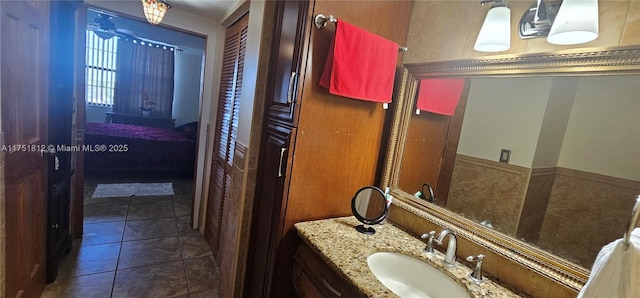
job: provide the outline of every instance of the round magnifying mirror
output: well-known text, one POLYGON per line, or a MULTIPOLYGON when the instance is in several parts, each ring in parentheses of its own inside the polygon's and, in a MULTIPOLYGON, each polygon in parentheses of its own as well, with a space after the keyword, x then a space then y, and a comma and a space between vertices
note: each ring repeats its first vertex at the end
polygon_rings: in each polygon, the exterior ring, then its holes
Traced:
POLYGON ((372 225, 381 223, 384 220, 388 213, 388 208, 384 192, 380 189, 374 186, 367 186, 369 187, 364 187, 357 191, 351 202, 351 208, 354 215, 363 224, 355 227, 357 231, 366 234, 374 234, 376 230, 371 227, 367 227, 366 225, 372 225))

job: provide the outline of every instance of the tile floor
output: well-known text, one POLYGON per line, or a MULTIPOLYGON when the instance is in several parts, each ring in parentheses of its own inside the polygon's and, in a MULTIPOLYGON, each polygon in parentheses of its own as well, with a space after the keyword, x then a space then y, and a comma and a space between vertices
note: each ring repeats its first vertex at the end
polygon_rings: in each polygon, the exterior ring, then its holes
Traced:
POLYGON ((72 250, 62 263, 58 278, 54 283, 48 285, 41 297, 98 297, 218 297, 219 272, 212 254, 203 236, 189 227, 192 180, 187 178, 127 180, 127 178, 87 178, 85 184, 84 234, 82 239, 74 241, 72 250), (98 183, 125 183, 128 182, 173 182, 175 196, 154 196, 103 198, 90 198, 98 183))

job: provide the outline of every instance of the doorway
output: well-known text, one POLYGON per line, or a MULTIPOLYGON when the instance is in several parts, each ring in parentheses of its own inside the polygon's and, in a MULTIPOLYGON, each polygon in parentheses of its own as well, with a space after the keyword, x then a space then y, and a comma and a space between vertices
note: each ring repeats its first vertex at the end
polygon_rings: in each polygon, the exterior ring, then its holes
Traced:
MULTIPOLYGON (((77 123, 84 126, 84 160, 86 177, 82 178, 83 237, 75 242, 70 253, 63 262, 56 282, 47 286, 44 296, 132 296, 151 293, 155 296, 163 296, 199 293, 206 296, 216 293, 218 271, 212 254, 202 236, 191 228, 191 220, 198 122, 201 95, 205 39, 195 36, 201 46, 196 50, 184 38, 185 32, 176 32, 173 40, 167 38, 173 30, 154 26, 155 33, 148 30, 148 24, 97 8, 89 8, 86 15, 87 31, 85 37, 88 48, 102 47, 107 52, 116 48, 114 40, 134 38, 137 42, 154 47, 172 48, 175 55, 175 84, 171 118, 153 117, 135 113, 119 114, 113 111, 113 103, 105 102, 104 95, 109 93, 108 81, 113 80, 106 70, 113 65, 103 52, 102 59, 87 60, 85 72, 86 102, 77 107, 86 114, 86 122, 77 123), (135 185, 145 190, 156 184, 169 184, 173 194, 135 193, 131 195, 121 193, 123 187, 135 185), (112 31, 100 26, 106 19, 116 28, 112 31), (107 146, 107 152, 95 152, 103 144, 107 146), (100 190, 108 195, 96 195, 100 190), (126 152, 139 155, 126 156, 126 152), (156 40, 157 36, 162 36, 163 40, 156 40)), ((85 48, 86 58, 99 56, 85 48)))
MULTIPOLYGON (((197 142, 197 128, 201 93, 205 39, 161 27, 150 28, 148 24, 104 10, 91 7, 86 12, 86 32, 82 32, 86 47, 82 54, 86 57, 84 85, 86 101, 76 107, 85 114, 85 121, 76 124, 84 129, 84 172, 86 177, 80 181, 84 186, 81 203, 83 211, 82 238, 74 243, 73 248, 61 267, 59 280, 47 287, 48 293, 74 291, 68 284, 79 282, 94 274, 113 275, 111 293, 116 296, 123 293, 135 293, 136 289, 128 289, 120 283, 120 277, 135 273, 132 267, 170 265, 180 267, 184 273, 192 261, 198 266, 211 261, 209 251, 190 227, 197 142), (114 95, 118 87, 113 85, 117 70, 116 55, 110 58, 107 54, 118 49, 117 42, 131 42, 172 52, 175 64, 173 72, 175 84, 170 117, 146 116, 138 111, 118 114, 113 111, 113 103, 108 97, 114 95), (117 193, 118 185, 145 185, 169 183, 174 191, 171 195, 135 194, 131 196, 117 193), (162 262, 152 259, 136 258, 138 262, 127 264, 126 258, 142 251, 152 251, 157 244, 162 242, 156 255, 166 255, 162 262), (95 197, 94 193, 99 186, 109 189, 116 189, 116 194, 105 197, 95 197), (106 146, 106 150, 100 151, 100 146, 106 146), (168 265, 163 261, 175 262, 168 265)), ((186 284, 188 275, 169 274, 174 278, 178 275, 179 283, 186 284)), ((191 287, 187 293, 203 288, 191 287)), ((211 270, 216 266, 203 266, 211 270)))
MULTIPOLYGON (((106 152, 98 154, 93 150, 83 150, 85 167, 87 176, 121 176, 125 174, 133 178, 140 177, 194 177, 196 154, 198 144, 198 122, 202 104, 204 63, 206 38, 160 26, 153 26, 141 20, 132 18, 98 7, 88 7, 86 15, 86 54, 85 102, 76 108, 84 112, 84 121, 78 121, 79 130, 84 130, 84 149, 99 149, 103 145, 107 145, 106 152), (164 103, 164 109, 169 112, 160 116, 160 103, 155 90, 156 86, 136 85, 136 91, 129 96, 122 95, 134 108, 129 111, 114 110, 114 98, 126 83, 117 85, 118 69, 118 42, 159 49, 173 57, 171 77, 173 84, 171 98, 168 105, 164 103), (151 115, 144 114, 143 107, 151 109, 151 115)), ((143 61, 147 56, 135 56, 132 61, 143 61)), ((124 75, 119 81, 130 81, 124 75)))

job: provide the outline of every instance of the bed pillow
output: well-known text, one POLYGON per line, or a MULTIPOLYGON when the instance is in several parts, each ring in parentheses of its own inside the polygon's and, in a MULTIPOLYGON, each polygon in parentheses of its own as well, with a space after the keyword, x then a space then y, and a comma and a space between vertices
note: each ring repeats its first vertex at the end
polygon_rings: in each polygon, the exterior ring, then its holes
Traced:
POLYGON ((196 140, 197 138, 197 132, 198 122, 189 122, 191 123, 184 124, 173 129, 176 131, 182 132, 185 137, 192 140, 196 140))

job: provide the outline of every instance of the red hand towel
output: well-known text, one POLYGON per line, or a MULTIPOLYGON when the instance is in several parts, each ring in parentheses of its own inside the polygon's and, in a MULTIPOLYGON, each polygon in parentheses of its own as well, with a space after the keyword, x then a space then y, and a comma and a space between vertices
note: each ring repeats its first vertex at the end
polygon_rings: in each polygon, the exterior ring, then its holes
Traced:
POLYGON ((465 83, 464 79, 424 79, 420 81, 420 88, 416 105, 419 110, 421 110, 444 115, 454 115, 458 103, 465 83))
POLYGON ((385 103, 391 102, 398 52, 398 44, 342 21, 337 21, 336 26, 336 31, 323 71, 320 81, 320 85, 328 89, 331 94, 357 99, 385 103))

